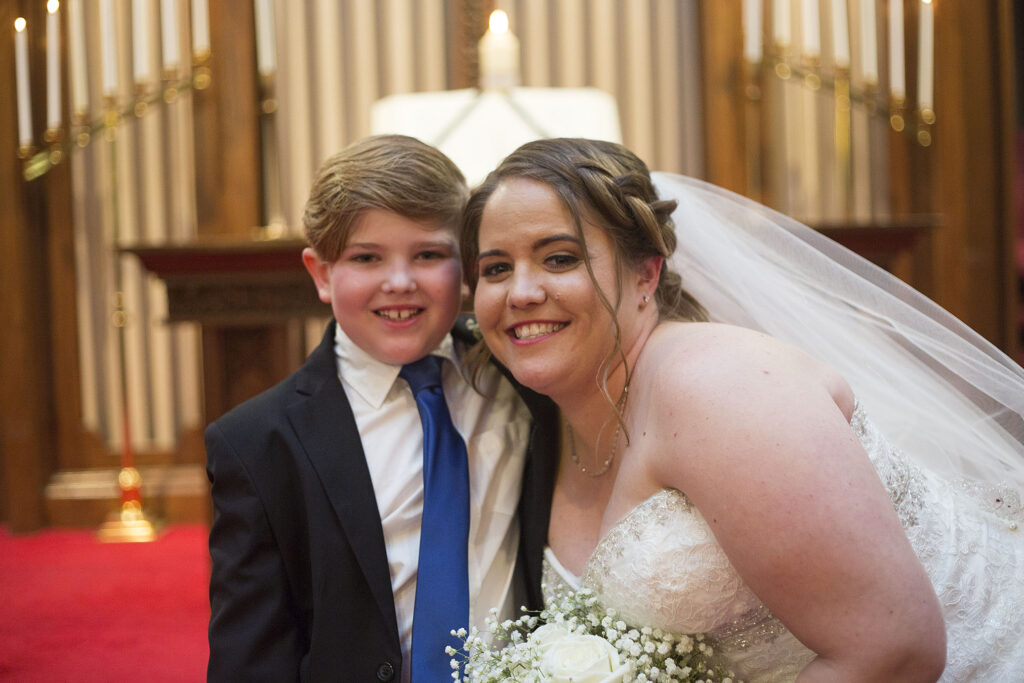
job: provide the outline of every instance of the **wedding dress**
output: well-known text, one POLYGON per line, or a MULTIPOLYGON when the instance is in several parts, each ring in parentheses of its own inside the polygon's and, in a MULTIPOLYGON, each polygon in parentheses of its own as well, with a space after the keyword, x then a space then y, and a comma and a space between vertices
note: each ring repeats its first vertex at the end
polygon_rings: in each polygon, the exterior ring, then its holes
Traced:
MULTIPOLYGON (((678 490, 664 489, 634 508, 600 540, 579 579, 568 573, 548 548, 545 558, 545 584, 549 589, 562 583, 592 589, 604 607, 614 608, 628 624, 655 627, 678 633, 708 633, 718 642, 716 655, 723 667, 745 681, 791 681, 814 656, 760 602, 733 568, 699 511, 678 490)), ((1024 675, 1024 620, 1019 616, 1024 600, 1024 522, 1019 507, 1000 503, 1013 491, 997 492, 965 482, 951 483, 917 466, 886 441, 859 404, 850 422, 885 485, 913 547, 933 582, 946 620, 948 651, 944 681, 1020 681, 1024 675)))
MULTIPOLYGON (((959 321, 911 288, 803 225, 740 196, 687 177, 655 173, 659 196, 680 202, 673 216, 680 245, 671 262, 689 290, 707 307, 713 320, 755 328, 792 343, 840 370, 859 397, 851 425, 885 485, 904 528, 939 597, 947 627, 947 664, 942 681, 1024 681, 1024 528, 1019 492, 1024 490, 1024 371, 959 321)), ((684 633, 710 633, 718 642, 717 657, 743 681, 791 681, 814 656, 764 606, 736 573, 701 515, 682 492, 664 489, 634 508, 599 541, 580 578, 566 571, 548 548, 545 555, 545 584, 590 587, 605 607, 615 608, 627 622, 684 633)))

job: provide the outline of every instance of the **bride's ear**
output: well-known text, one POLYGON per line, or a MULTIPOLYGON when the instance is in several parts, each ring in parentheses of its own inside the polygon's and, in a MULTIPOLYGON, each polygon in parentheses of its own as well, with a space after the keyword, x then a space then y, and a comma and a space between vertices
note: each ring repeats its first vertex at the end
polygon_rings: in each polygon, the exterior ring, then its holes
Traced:
POLYGON ((653 297, 656 288, 659 280, 664 261, 663 257, 659 256, 651 256, 640 263, 637 268, 637 287, 648 296, 653 297))

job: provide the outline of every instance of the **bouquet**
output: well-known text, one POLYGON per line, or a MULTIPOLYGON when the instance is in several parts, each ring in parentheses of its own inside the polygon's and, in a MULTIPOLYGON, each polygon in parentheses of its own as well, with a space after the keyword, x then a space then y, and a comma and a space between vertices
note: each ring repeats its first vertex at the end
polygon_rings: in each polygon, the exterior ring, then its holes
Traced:
POLYGON ((463 652, 449 647, 455 681, 466 683, 497 683, 507 681, 523 683, 573 683, 682 682, 733 683, 731 679, 712 661, 713 647, 711 640, 702 634, 682 635, 648 627, 633 627, 618 618, 615 610, 603 608, 591 591, 562 589, 550 592, 544 609, 540 613, 526 611, 519 619, 499 623, 496 609, 491 610, 486 633, 461 629, 453 634, 463 639, 463 652), (501 648, 492 647, 491 640, 505 643, 501 648), (463 664, 462 677, 458 671, 463 664))

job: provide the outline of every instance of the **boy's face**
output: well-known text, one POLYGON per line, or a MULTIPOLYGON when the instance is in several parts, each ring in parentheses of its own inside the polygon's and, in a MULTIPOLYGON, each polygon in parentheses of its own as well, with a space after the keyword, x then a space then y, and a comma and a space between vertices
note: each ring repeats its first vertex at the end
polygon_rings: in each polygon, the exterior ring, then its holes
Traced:
POLYGON ((420 222, 385 210, 369 209, 359 217, 339 258, 334 263, 323 263, 309 247, 303 253, 303 260, 316 285, 320 299, 331 304, 335 318, 348 337, 377 360, 397 365, 418 360, 434 350, 451 328, 460 309, 462 281, 457 242, 452 230, 427 222, 420 222))

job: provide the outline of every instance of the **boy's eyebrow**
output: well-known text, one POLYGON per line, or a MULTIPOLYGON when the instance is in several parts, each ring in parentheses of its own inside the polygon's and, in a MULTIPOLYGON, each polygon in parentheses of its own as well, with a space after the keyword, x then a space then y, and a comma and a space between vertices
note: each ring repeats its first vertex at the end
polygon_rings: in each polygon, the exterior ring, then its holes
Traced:
MULTIPOLYGON (((440 239, 438 240, 425 240, 412 243, 410 246, 414 248, 435 248, 439 247, 448 248, 454 248, 455 244, 453 240, 440 239)), ((382 244, 371 242, 352 242, 345 245, 345 250, 353 247, 367 249, 381 249, 386 248, 382 244)))
MULTIPOLYGON (((566 241, 579 244, 579 240, 574 234, 566 233, 560 233, 539 238, 530 246, 534 252, 552 243, 566 241)), ((502 249, 494 249, 485 251, 478 253, 477 260, 493 256, 507 256, 508 252, 502 249)))

